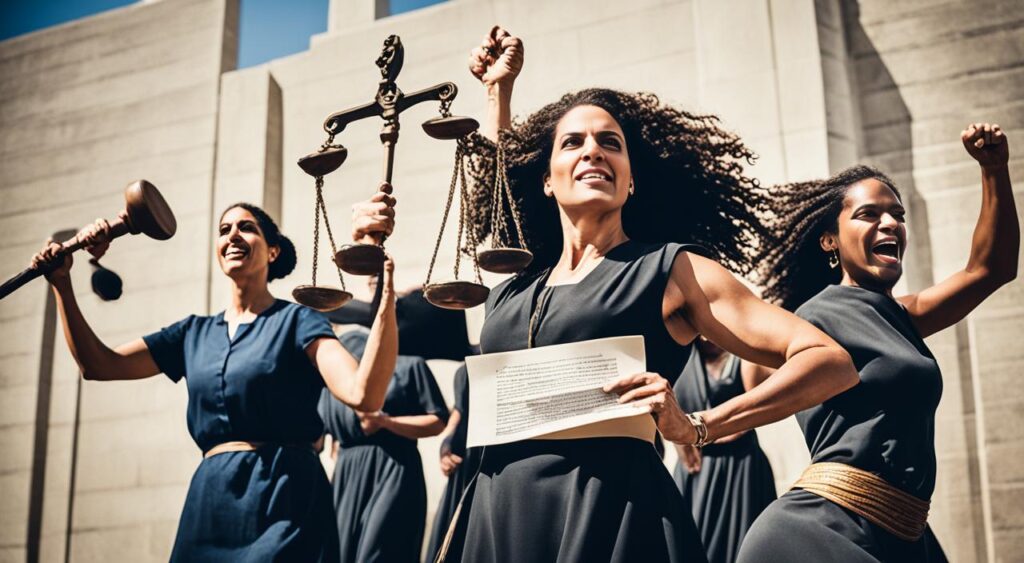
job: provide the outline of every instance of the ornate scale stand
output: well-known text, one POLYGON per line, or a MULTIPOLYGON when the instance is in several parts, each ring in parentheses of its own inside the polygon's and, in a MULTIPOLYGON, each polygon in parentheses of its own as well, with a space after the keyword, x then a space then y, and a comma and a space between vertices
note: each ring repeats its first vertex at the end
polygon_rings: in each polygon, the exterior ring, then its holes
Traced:
MULTIPOLYGON (((399 136, 399 115, 408 108, 426 101, 441 101, 441 116, 429 120, 422 125, 425 132, 432 137, 445 140, 458 139, 476 130, 480 125, 473 118, 452 116, 448 110, 458 91, 455 83, 445 82, 407 95, 400 90, 395 82, 404 62, 404 48, 398 35, 391 35, 385 40, 382 52, 376 61, 381 73, 376 96, 372 102, 329 115, 322 126, 329 137, 319 151, 299 159, 299 166, 317 180, 317 218, 322 213, 327 226, 327 210, 321 194, 324 176, 340 167, 347 155, 347 150, 340 145, 333 144, 335 136, 342 132, 349 123, 362 119, 376 116, 385 120, 379 136, 385 151, 383 166, 383 182, 390 184, 393 176, 395 149, 399 136)), ((354 275, 372 275, 381 272, 385 258, 382 235, 378 244, 350 244, 336 249, 328 227, 335 262, 339 269, 354 275)), ((316 260, 314 257, 314 284, 297 288, 293 296, 298 302, 313 307, 332 305, 336 309, 351 297, 344 289, 322 288, 315 285, 316 260)), ((382 284, 378 284, 378 293, 382 288, 382 284)))

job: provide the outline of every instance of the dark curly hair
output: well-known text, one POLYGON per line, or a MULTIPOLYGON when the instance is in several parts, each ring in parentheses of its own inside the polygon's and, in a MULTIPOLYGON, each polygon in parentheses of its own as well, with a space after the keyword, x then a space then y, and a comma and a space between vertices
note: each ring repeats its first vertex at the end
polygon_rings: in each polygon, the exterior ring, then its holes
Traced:
MULTIPOLYGON (((744 175, 744 164, 752 164, 757 156, 734 134, 722 128, 716 115, 695 115, 663 104, 651 93, 628 93, 606 89, 588 89, 567 94, 501 133, 509 183, 522 219, 525 242, 535 257, 530 269, 542 269, 556 264, 562 250, 562 235, 556 201, 544 195, 543 184, 549 169, 556 126, 566 113, 577 106, 592 105, 608 111, 622 128, 629 153, 635 189, 623 209, 623 227, 628 237, 645 242, 680 242, 700 244, 727 268, 744 275, 753 270, 752 251, 765 230, 757 215, 765 206, 767 194, 754 179, 744 175)), ((470 195, 473 210, 472 225, 478 241, 492 234, 491 187, 495 179, 495 144, 476 133, 467 140, 468 170, 476 185, 470 195)), ((505 203, 505 221, 511 223, 513 216, 505 203)), ((501 226, 503 232, 516 233, 512 224, 501 226)))
POLYGON ((820 237, 826 233, 837 233, 838 220, 848 188, 864 179, 876 179, 892 189, 898 198, 903 199, 893 181, 879 170, 869 166, 859 165, 842 171, 828 179, 775 186, 770 188, 769 221, 771 236, 764 239, 755 256, 758 282, 764 289, 762 295, 764 299, 792 311, 829 285, 839 283, 842 275, 841 269, 828 267, 828 255, 820 247, 820 237))
POLYGON ((238 202, 225 208, 221 215, 221 220, 227 212, 235 208, 244 209, 252 214, 269 246, 277 246, 280 250, 277 259, 270 264, 268 270, 268 282, 283 278, 290 274, 294 270, 297 261, 296 250, 292 241, 282 234, 279 228, 272 218, 261 207, 245 202, 238 202))

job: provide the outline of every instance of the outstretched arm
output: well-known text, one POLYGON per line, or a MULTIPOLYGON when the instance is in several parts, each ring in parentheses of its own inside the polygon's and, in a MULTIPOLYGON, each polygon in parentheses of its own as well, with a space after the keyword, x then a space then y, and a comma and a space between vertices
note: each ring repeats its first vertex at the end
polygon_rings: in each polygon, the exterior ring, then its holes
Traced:
POLYGON ((341 344, 336 338, 319 338, 311 343, 305 351, 323 378, 328 388, 337 399, 358 411, 373 412, 380 410, 383 405, 388 385, 396 365, 398 346, 398 334, 395 313, 395 293, 393 285, 394 262, 389 258, 385 261, 381 302, 374 320, 361 361, 357 361, 341 344))
MULTIPOLYGON (((665 323, 670 333, 681 343, 689 342, 699 332, 720 347, 746 360, 779 368, 759 386, 703 413, 709 439, 722 438, 774 422, 819 403, 858 384, 859 377, 847 352, 828 336, 809 323, 782 309, 765 303, 755 296, 727 270, 712 260, 684 253, 676 258, 664 300, 665 323)), ((676 443, 692 444, 697 441, 696 428, 688 422, 664 378, 656 374, 641 374, 621 379, 606 387, 606 391, 619 392, 621 401, 649 405, 665 438, 676 443)))
POLYGON ((758 386, 704 413, 710 437, 725 436, 774 422, 822 402, 856 385, 860 381, 848 353, 827 335, 809 323, 782 309, 763 302, 718 263, 702 257, 690 255, 690 260, 677 259, 672 278, 678 279, 685 296, 684 313, 698 331, 721 347, 749 361, 778 369, 758 386))
MULTIPOLYGON (((161 373, 142 338, 133 340, 114 349, 110 348, 99 339, 85 319, 77 303, 70 276, 73 259, 70 254, 62 258, 58 255, 62 247, 57 243, 48 240, 47 246, 33 258, 32 267, 50 269, 46 276, 52 287, 62 322, 63 330, 68 346, 84 378, 92 380, 131 380, 149 377, 161 373)), ((103 220, 98 220, 95 224, 82 230, 79 237, 97 245, 89 250, 100 256, 106 249, 109 224, 103 220)))
POLYGON ((976 123, 968 126, 960 135, 967 152, 980 164, 982 192, 981 211, 974 231, 970 255, 966 267, 945 280, 918 293, 898 298, 904 305, 922 336, 928 336, 944 329, 961 320, 997 289, 1017 276, 1020 241, 1020 230, 1008 168, 1008 143, 999 126, 986 123, 976 123))

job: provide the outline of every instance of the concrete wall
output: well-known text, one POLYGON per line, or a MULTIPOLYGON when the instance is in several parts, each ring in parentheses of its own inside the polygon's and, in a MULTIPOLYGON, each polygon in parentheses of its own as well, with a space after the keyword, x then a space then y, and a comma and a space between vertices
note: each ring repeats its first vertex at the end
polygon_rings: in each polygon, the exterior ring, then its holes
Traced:
MULTIPOLYGON (((978 166, 963 150, 958 133, 970 121, 993 121, 1002 125, 1011 140, 1011 176, 1017 180, 1018 203, 1024 163, 1020 146, 1024 131, 1024 14, 1019 3, 994 1, 904 2, 861 1, 844 3, 849 46, 860 103, 863 159, 885 168, 911 197, 910 220, 915 260, 908 287, 913 291, 941 280, 965 266, 980 203, 978 166)), ((938 480, 931 521, 952 560, 1020 561, 1024 556, 1024 472, 1020 470, 1024 441, 1017 431, 1024 411, 1024 394, 1010 381, 1020 370, 1024 286, 1019 279, 995 294, 966 320, 928 340, 944 371, 945 390, 937 419, 938 480)))
MULTIPOLYGON (((169 0, 117 10, 0 43, 0 249, 5 277, 21 268, 54 230, 80 226, 96 217, 113 217, 123 206, 123 188, 129 181, 144 177, 158 186, 178 216, 178 234, 162 244, 138 236, 118 241, 104 263, 122 276, 126 288, 120 301, 102 304, 89 290, 90 267, 81 255, 73 275, 83 312, 101 338, 113 346, 208 307, 209 230, 220 75, 235 66, 237 4, 235 0, 169 0)), ((133 383, 81 383, 61 335, 52 350, 42 350, 46 285, 40 280, 0 303, 0 523, 0 561, 23 561, 30 554, 46 560, 64 560, 70 490, 74 489, 70 558, 85 561, 158 561, 167 559, 190 474, 200 458, 185 429, 185 388, 160 377, 133 383), (49 414, 37 422, 38 382, 52 376, 49 414), (28 545, 28 527, 34 521, 40 542, 28 545), (47 429, 38 439, 33 430, 39 422, 47 429), (77 467, 70 456, 77 436, 77 467)))
MULTIPOLYGON (((0 241, 4 263, 21 264, 51 231, 115 212, 123 182, 145 176, 161 188, 179 216, 180 234, 165 244, 138 239, 120 241, 106 262, 126 279, 126 295, 119 302, 103 305, 85 291, 87 268, 75 268, 85 313, 109 343, 138 336, 192 312, 221 310, 226 288, 210 254, 211 216, 235 200, 253 200, 272 212, 300 251, 295 274, 270 286, 280 298, 310 279, 314 183, 294 163, 323 142, 322 120, 329 113, 371 100, 379 77, 374 61, 387 34, 400 34, 407 51, 398 85, 408 92, 448 79, 461 87, 453 112, 480 117, 484 112, 484 92, 464 67, 468 51, 496 21, 525 39, 527 62, 515 94, 514 111, 523 116, 567 91, 592 86, 654 91, 670 103, 717 114, 762 156, 751 172, 767 183, 821 177, 857 161, 874 162, 893 175, 909 200, 912 243, 903 289, 920 290, 964 265, 979 201, 976 170, 955 137, 968 120, 997 120, 1013 138, 1020 136, 1024 18, 1008 1, 752 0, 636 0, 629 2, 453 0, 399 16, 381 18, 382 1, 332 0, 328 32, 312 38, 310 50, 253 68, 220 74, 233 66, 237 3, 233 0, 165 0, 116 11, 0 44, 0 241)), ((39 527, 44 560, 63 558, 76 412, 79 418, 72 551, 74 560, 159 560, 167 558, 188 479, 199 460, 184 425, 185 389, 161 378, 139 383, 81 385, 81 408, 75 370, 58 334, 55 345, 44 340, 44 291, 41 283, 0 304, 0 561, 24 558, 32 494, 43 494, 39 527), (44 440, 36 434, 40 373, 53 373, 44 440), (45 487, 31 478, 41 456, 45 487)), ((1001 291, 967 321, 928 340, 943 366, 946 388, 938 419, 939 480, 930 522, 953 561, 1018 560, 1024 557, 1022 439, 1015 437, 1024 398, 1010 380, 1023 363, 1012 337, 1021 333, 1022 293, 1018 282, 1001 291)), ((396 258, 400 288, 423 282, 450 177, 454 144, 427 138, 418 123, 436 115, 436 104, 423 104, 404 113, 395 169, 399 226, 387 246, 396 258)), ((348 239, 350 205, 372 193, 380 179, 379 121, 355 123, 335 139, 349 147, 349 161, 327 179, 325 194, 336 238, 348 239)), ((758 431, 784 490, 807 464, 806 448, 792 419, 758 431)), ((432 512, 443 483, 436 463, 437 439, 421 441, 432 512)), ((453 224, 434 273, 439 280, 451 275, 453 224)), ((453 362, 433 362, 440 384, 450 398, 453 362)), ((321 280, 330 280, 328 241, 321 239, 321 280)), ((366 299, 363 279, 349 276, 347 286, 366 299)), ((473 310, 470 333, 477 333, 483 311, 473 310)), ((1019 156, 1011 171, 1021 177, 1019 156)))

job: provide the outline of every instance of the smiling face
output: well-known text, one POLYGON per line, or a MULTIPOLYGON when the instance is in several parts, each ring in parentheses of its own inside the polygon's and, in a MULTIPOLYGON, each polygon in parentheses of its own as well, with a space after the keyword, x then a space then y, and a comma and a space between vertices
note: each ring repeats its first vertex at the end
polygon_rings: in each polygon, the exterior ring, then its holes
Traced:
POLYGON ((549 169, 544 188, 546 195, 555 197, 560 207, 566 210, 583 208, 589 211, 605 212, 622 208, 626 201, 631 180, 630 163, 622 128, 612 115, 602 108, 591 105, 581 105, 567 112, 561 119, 556 128, 549 169))
POLYGON ((907 235, 905 223, 905 210, 898 196, 889 186, 875 178, 867 178, 853 184, 847 189, 838 221, 838 234, 827 233, 821 238, 822 248, 830 253, 835 248, 838 252, 843 273, 843 284, 877 288, 889 292, 902 276, 902 261, 907 245, 907 235))
POLYGON ((269 247, 254 215, 242 207, 234 207, 227 210, 220 220, 216 247, 218 262, 223 272, 233 279, 252 277, 264 280, 268 278, 269 264, 275 260, 280 250, 277 246, 269 247))

